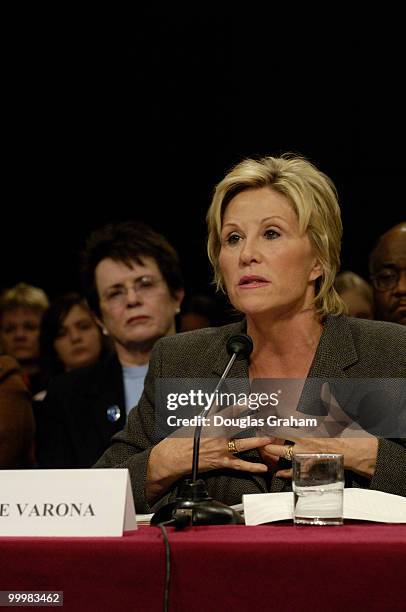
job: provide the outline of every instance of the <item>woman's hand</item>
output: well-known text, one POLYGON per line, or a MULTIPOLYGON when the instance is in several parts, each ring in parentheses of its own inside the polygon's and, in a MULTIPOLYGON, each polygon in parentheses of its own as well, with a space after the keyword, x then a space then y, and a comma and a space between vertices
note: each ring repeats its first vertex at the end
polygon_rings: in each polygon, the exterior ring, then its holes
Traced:
MULTIPOLYGON (((157 444, 151 451, 148 466, 146 484, 146 495, 149 502, 157 500, 177 479, 192 472, 193 436, 179 437, 179 431, 176 437, 168 437, 157 444)), ((199 472, 205 472, 220 469, 231 469, 255 473, 265 473, 269 470, 266 464, 246 461, 231 453, 228 449, 229 438, 221 437, 202 437, 200 441, 199 464, 199 472)), ((253 438, 240 438, 235 440, 236 452, 241 452, 265 446, 271 442, 270 437, 257 437, 253 438)))
MULTIPOLYGON (((318 427, 304 437, 300 437, 298 431, 290 428, 277 428, 280 438, 274 438, 272 443, 259 450, 263 459, 267 464, 275 463, 275 459, 285 456, 286 451, 285 440, 294 443, 292 453, 339 453, 344 455, 344 467, 364 476, 372 477, 375 472, 378 446, 378 439, 367 432, 342 409, 331 392, 329 386, 325 384, 322 391, 322 398, 328 406, 328 414, 320 420, 318 427)), ((287 478, 292 478, 292 469, 276 471, 276 476, 287 478)))
MULTIPOLYGON (((291 437, 290 440, 294 445, 292 450, 293 454, 298 453, 340 453, 344 455, 344 467, 364 476, 372 477, 375 471, 378 447, 378 439, 371 436, 359 438, 297 438, 291 437)), ((275 457, 285 457, 286 446, 273 442, 260 449, 260 453, 264 461, 269 464, 273 461, 275 457)), ((292 478, 292 469, 278 471, 275 475, 284 478, 292 478)))

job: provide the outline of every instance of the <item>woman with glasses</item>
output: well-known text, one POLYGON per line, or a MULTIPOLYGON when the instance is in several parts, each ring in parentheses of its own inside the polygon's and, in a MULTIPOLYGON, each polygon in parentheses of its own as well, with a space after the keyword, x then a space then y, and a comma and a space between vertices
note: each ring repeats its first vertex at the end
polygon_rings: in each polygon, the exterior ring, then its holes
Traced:
POLYGON ((175 333, 175 316, 179 313, 183 294, 183 282, 177 253, 164 237, 142 223, 127 222, 108 226, 94 232, 88 240, 83 260, 83 280, 88 303, 104 333, 109 336, 114 349, 114 356, 88 367, 78 369, 58 378, 50 385, 38 429, 38 461, 40 466, 57 468, 90 467, 108 447, 112 435, 124 427, 129 412, 138 402, 141 395, 152 349, 158 339, 175 333))
MULTIPOLYGON (((98 462, 97 467, 128 467, 138 513, 154 511, 177 496, 183 479, 192 472, 193 426, 186 430, 184 421, 177 435, 163 436, 156 426, 159 407, 163 408, 162 387, 169 378, 218 380, 228 363, 227 341, 236 333, 246 332, 253 340, 251 355, 234 362, 226 383, 236 385, 247 394, 259 383, 276 384, 277 395, 286 388, 285 379, 294 383, 287 393, 293 416, 316 415, 319 426, 308 430, 293 424, 275 432, 259 423, 260 415, 253 415, 250 435, 220 428, 216 436, 212 419, 210 434, 200 440, 200 476, 205 479, 210 496, 228 504, 240 503, 243 494, 291 490, 291 461, 296 452, 343 453, 347 487, 369 488, 406 496, 406 329, 392 324, 349 317, 344 314, 344 304, 334 288, 334 280, 340 265, 341 217, 335 189, 330 179, 304 158, 287 156, 245 160, 232 169, 216 187, 208 215, 208 251, 218 287, 225 291, 232 305, 245 316, 244 321, 223 327, 199 330, 160 340, 155 347, 141 400, 136 410, 132 411, 126 428, 114 437, 112 445, 98 462)), ((193 415, 191 399, 184 409, 176 408, 177 416, 193 415)))

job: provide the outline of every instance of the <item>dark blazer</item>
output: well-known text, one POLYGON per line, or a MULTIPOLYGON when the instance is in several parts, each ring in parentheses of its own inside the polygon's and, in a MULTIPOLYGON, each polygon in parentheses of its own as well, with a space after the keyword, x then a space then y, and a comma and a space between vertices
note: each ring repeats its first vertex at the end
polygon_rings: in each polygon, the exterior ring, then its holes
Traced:
POLYGON ((90 468, 109 446, 113 435, 124 427, 126 420, 122 367, 115 355, 105 360, 70 372, 57 377, 51 383, 44 401, 37 404, 35 411, 37 427, 36 455, 39 468, 90 468), (107 410, 115 405, 120 411, 120 418, 114 422, 108 421, 107 410))
MULTIPOLYGON (((114 437, 112 445, 97 462, 96 467, 129 467, 137 512, 152 512, 177 494, 177 485, 151 508, 145 499, 144 490, 148 459, 152 448, 160 439, 155 428, 154 408, 155 394, 154 381, 158 378, 204 378, 220 376, 228 360, 226 341, 232 334, 244 331, 245 321, 219 328, 209 328, 165 338, 157 342, 154 348, 138 409, 131 412, 125 429, 114 437)), ((356 319, 342 316, 327 316, 315 356, 308 377, 349 378, 406 378, 406 327, 395 324, 356 319)), ((359 476, 351 472, 346 473, 346 486, 370 488, 406 496, 406 440, 393 441, 381 439, 379 443, 376 470, 371 480, 359 476)), ((210 495, 227 504, 241 503, 242 494, 289 490, 292 483, 271 474, 257 475, 224 469, 200 475, 206 480, 210 495)), ((248 361, 242 360, 234 363, 229 376, 248 381, 248 361)), ((261 460, 257 451, 242 453, 242 457, 256 462, 261 460)))

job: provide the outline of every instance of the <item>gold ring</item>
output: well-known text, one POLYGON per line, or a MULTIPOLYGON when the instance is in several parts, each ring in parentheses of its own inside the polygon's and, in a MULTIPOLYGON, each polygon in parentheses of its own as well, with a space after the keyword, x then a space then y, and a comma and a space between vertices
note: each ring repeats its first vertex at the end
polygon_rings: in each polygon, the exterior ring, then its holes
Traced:
POLYGON ((232 439, 227 442, 227 451, 232 454, 234 454, 238 453, 238 451, 234 439, 232 439))
POLYGON ((294 445, 289 445, 284 447, 284 458, 289 461, 292 461, 293 457, 293 449, 294 445))

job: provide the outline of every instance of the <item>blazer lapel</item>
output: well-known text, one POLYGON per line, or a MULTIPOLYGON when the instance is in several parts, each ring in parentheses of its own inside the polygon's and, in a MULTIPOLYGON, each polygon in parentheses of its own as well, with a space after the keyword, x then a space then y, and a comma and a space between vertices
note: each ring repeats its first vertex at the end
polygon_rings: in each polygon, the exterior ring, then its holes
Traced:
POLYGON ((327 315, 325 322, 323 332, 300 399, 300 411, 307 414, 320 415, 327 414, 325 406, 322 401, 321 396, 322 387, 325 383, 329 383, 330 391, 337 388, 337 378, 343 381, 338 385, 340 404, 344 406, 352 392, 353 384, 346 384, 345 379, 349 382, 346 371, 358 361, 358 356, 347 318, 343 316, 335 316, 327 315))
POLYGON ((328 315, 326 318, 322 335, 309 373, 309 377, 341 378, 346 376, 345 370, 358 361, 358 356, 347 318, 343 315, 337 316, 328 315))
MULTIPOLYGON (((240 333, 246 333, 246 323, 245 319, 238 322, 218 329, 222 332, 215 339, 215 346, 213 346, 213 352, 214 358, 212 366, 212 372, 214 375, 221 376, 230 358, 227 352, 227 341, 232 335, 240 333)), ((248 376, 248 362, 245 360, 239 360, 234 362, 232 369, 229 374, 230 377, 238 377, 240 373, 245 371, 248 376), (245 366, 240 366, 245 363, 245 366)))
MULTIPOLYGON (((320 397, 322 384, 329 381, 334 384, 334 379, 347 379, 346 371, 349 367, 358 361, 358 356, 346 316, 336 316, 328 315, 325 320, 323 332, 318 345, 300 400, 300 412, 316 415, 326 413, 320 397)), ((271 485, 271 492, 280 492, 290 488, 290 481, 277 477, 273 477, 271 485)), ((342 384, 340 388, 340 400, 344 403, 351 393, 351 385, 342 384)))
POLYGON ((126 420, 123 379, 121 365, 115 355, 102 364, 99 374, 87 391, 89 408, 92 412, 92 421, 95 429, 98 433, 101 440, 109 439, 115 433, 124 427, 126 420), (115 422, 108 418, 108 409, 116 409, 116 414, 120 416, 115 422))

